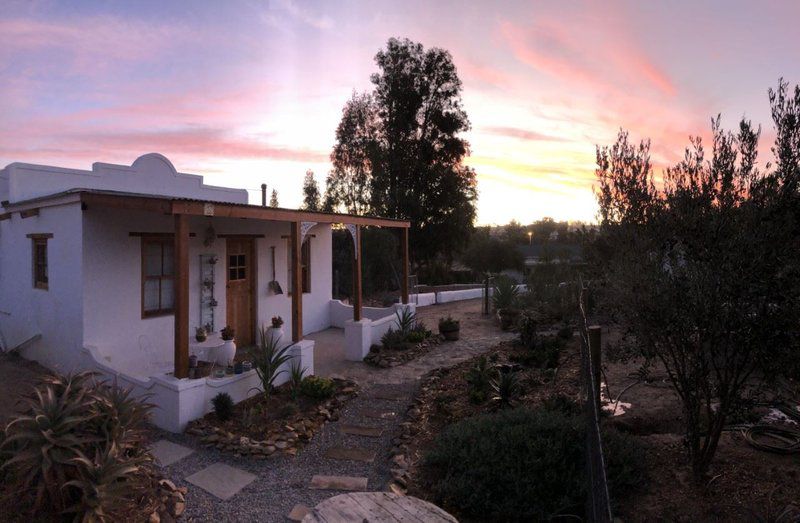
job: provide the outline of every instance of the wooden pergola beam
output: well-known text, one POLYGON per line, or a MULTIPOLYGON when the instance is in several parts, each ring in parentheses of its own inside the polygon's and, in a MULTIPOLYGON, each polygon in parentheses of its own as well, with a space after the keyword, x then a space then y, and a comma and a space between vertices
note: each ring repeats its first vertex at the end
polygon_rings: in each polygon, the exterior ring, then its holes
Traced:
POLYGON ((181 214, 176 214, 174 218, 175 229, 174 234, 174 378, 188 378, 189 370, 189 246, 189 233, 188 216, 181 214))
POLYGON ((290 243, 291 251, 292 279, 290 288, 292 301, 292 340, 295 344, 303 339, 302 310, 302 299, 303 295, 302 282, 301 255, 302 244, 301 243, 301 222, 295 221, 291 223, 290 243))
POLYGON ((408 285, 409 281, 409 229, 404 227, 401 231, 401 257, 402 261, 401 282, 401 300, 402 304, 409 304, 409 289, 408 285))

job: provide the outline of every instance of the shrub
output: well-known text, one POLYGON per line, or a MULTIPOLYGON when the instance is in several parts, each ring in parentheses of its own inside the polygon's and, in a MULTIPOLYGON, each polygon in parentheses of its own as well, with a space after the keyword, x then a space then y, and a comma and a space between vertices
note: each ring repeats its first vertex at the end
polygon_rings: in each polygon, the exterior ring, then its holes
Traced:
POLYGON ((440 331, 449 331, 458 330, 460 327, 460 321, 455 319, 449 316, 445 318, 440 318, 438 326, 440 331))
POLYGON ((550 369, 557 367, 559 363, 560 353, 563 346, 563 342, 560 338, 554 337, 542 337, 534 348, 525 350, 520 353, 512 353, 509 358, 513 362, 526 366, 531 367, 550 369))
POLYGON ((582 409, 579 403, 575 400, 563 394, 557 394, 555 395, 546 397, 543 401, 542 406, 545 410, 559 412, 563 414, 572 416, 581 414, 582 409))
POLYGON ((466 375, 466 379, 471 397, 474 391, 476 398, 481 396, 485 399, 486 395, 490 388, 490 382, 496 371, 489 363, 485 356, 480 356, 472 367, 471 366, 466 375))
POLYGON ((518 305, 519 293, 515 282, 511 277, 501 276, 495 277, 492 298, 492 302, 495 310, 506 309, 514 309, 518 305))
POLYGON ((573 335, 573 327, 569 325, 565 325, 565 326, 559 329, 557 333, 557 337, 563 340, 568 340, 572 339, 573 335))
POLYGON ((326 399, 332 397, 335 392, 335 386, 332 380, 325 378, 314 376, 309 376, 303 380, 300 387, 300 392, 305 396, 314 399, 326 399))
POLYGON ((532 312, 526 310, 520 317, 518 321, 519 341, 524 348, 528 349, 532 349, 535 347, 537 339, 537 322, 532 312))
POLYGON ((417 330, 413 330, 407 334, 406 340, 410 343, 420 343, 426 339, 425 333, 417 330))
POLYGON ((392 349, 397 350, 405 348, 406 338, 402 331, 389 328, 385 334, 381 338, 381 345, 386 349, 392 349))
POLYGON ((25 399, 27 410, 9 423, 0 437, 0 448, 3 454, 3 505, 15 504, 15 513, 24 519, 47 520, 70 513, 77 520, 92 521, 145 519, 156 507, 156 484, 151 466, 152 458, 145 443, 146 423, 152 405, 138 401, 130 395, 130 391, 94 381, 94 373, 85 372, 66 376, 52 375, 42 379, 33 396, 25 399))
MULTIPOLYGON (((423 460, 433 501, 451 510, 455 508, 465 517, 485 521, 542 521, 558 514, 583 514, 584 497, 586 493, 583 426, 580 419, 557 412, 521 408, 476 416, 451 425, 440 434, 423 460)), ((610 489, 614 495, 621 496, 642 482, 642 454, 632 438, 613 432, 607 432, 604 436, 610 489)))
POLYGON ((268 401, 275 381, 279 375, 286 371, 279 368, 291 359, 291 355, 288 352, 291 346, 290 344, 280 349, 280 337, 271 336, 266 329, 263 325, 260 329, 260 337, 259 344, 248 348, 248 352, 261 382, 263 393, 268 401))
POLYGON ((228 393, 220 392, 212 399, 212 403, 216 417, 223 422, 230 420, 233 416, 234 410, 234 403, 231 397, 228 393))

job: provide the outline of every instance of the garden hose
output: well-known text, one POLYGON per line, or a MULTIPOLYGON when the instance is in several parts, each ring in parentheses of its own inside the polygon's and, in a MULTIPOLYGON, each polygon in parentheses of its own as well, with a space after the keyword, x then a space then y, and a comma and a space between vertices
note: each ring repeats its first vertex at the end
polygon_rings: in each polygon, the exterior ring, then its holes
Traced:
POLYGON ((781 454, 791 454, 800 453, 800 430, 785 426, 758 424, 746 428, 742 428, 742 434, 746 441, 753 447, 759 450, 781 454))

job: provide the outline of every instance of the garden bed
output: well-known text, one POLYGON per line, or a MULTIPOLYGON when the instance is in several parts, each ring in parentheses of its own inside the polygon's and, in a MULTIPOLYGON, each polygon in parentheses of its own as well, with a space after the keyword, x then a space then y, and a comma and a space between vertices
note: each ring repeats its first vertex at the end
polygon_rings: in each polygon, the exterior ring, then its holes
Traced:
MULTIPOLYGON (((238 455, 247 455, 257 459, 264 459, 283 454, 294 455, 299 447, 308 442, 326 421, 338 419, 339 412, 346 402, 358 395, 357 383, 349 380, 335 378, 328 381, 331 387, 312 395, 300 393, 293 400, 290 383, 284 384, 273 391, 268 400, 260 393, 234 406, 230 419, 222 422, 214 411, 190 423, 186 432, 199 437, 203 444, 238 455)), ((310 377, 305 379, 318 383, 327 379, 310 377)))

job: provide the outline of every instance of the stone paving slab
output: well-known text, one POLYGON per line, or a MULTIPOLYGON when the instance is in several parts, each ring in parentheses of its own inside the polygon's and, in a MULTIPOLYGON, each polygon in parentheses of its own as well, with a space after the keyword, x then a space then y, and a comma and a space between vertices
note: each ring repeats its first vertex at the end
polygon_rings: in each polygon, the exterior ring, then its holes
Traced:
POLYGON ((313 489, 334 490, 339 490, 362 491, 366 490, 368 481, 367 477, 331 476, 315 475, 312 479, 309 488, 313 489))
POLYGON ((243 488, 255 480, 257 476, 223 463, 215 463, 196 473, 186 477, 186 481, 190 482, 222 500, 228 500, 236 494, 243 488))
POLYGON ((376 454, 374 450, 362 448, 352 448, 335 446, 328 449, 324 454, 326 458, 340 460, 361 461, 359 462, 372 463, 374 460, 376 454))
POLYGON ((379 427, 375 427, 355 425, 339 425, 339 429, 340 433, 352 435, 370 437, 375 438, 380 437, 383 433, 383 429, 379 427))
POLYGON ((165 439, 162 439, 155 442, 151 447, 151 453, 162 466, 166 467, 186 457, 194 452, 194 450, 189 448, 172 442, 165 439))
POLYGON ((362 412, 365 417, 376 419, 387 419, 394 418, 397 413, 393 411, 389 411, 373 409, 366 409, 362 412))
POLYGON ((286 518, 294 522, 301 522, 305 516, 311 512, 310 508, 302 504, 296 504, 286 518))

